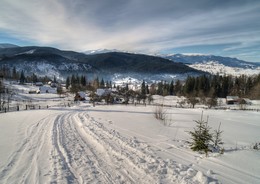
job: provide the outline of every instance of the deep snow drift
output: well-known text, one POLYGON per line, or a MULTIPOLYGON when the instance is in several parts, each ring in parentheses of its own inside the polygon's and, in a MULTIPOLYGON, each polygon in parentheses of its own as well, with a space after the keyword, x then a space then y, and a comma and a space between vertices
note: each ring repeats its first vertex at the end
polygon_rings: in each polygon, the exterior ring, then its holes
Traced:
POLYGON ((88 104, 83 103, 73 107, 53 108, 46 110, 36 110, 15 112, 0 114, 0 183, 260 183, 260 152, 252 149, 252 145, 260 140, 259 134, 260 130, 260 112, 255 112, 224 110, 204 110, 205 117, 209 115, 209 124, 213 129, 217 127, 220 121, 222 123, 223 137, 225 151, 224 155, 212 154, 208 157, 191 151, 186 142, 190 137, 187 131, 192 130, 195 125, 194 120, 199 120, 202 110, 200 109, 165 108, 167 114, 168 122, 166 126, 153 117, 155 106, 146 106, 118 105, 93 107, 88 104))

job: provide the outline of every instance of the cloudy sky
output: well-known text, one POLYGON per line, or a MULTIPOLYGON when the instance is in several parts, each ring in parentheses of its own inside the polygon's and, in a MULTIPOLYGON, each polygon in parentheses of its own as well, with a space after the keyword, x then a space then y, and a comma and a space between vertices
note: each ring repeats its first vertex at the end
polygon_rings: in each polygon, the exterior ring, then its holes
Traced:
POLYGON ((78 51, 82 51, 98 49, 112 49, 125 50, 134 52, 153 53, 201 53, 235 57, 249 61, 260 62, 260 0, 198 0, 194 1, 188 0, 0 0, 0 42, 17 44, 21 46, 30 45, 40 45, 56 47, 62 49, 68 49, 78 51))

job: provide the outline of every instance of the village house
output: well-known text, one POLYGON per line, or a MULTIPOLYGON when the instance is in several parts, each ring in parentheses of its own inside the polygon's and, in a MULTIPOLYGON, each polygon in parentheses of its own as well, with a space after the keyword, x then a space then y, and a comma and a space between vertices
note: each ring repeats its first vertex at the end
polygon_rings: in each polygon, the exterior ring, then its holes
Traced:
POLYGON ((229 105, 238 104, 239 102, 239 97, 237 96, 227 96, 226 99, 226 104, 229 105))
POLYGON ((229 105, 240 104, 244 104, 251 105, 252 103, 250 99, 246 98, 240 98, 237 96, 227 96, 226 99, 226 104, 229 105))
POLYGON ((43 86, 43 83, 41 82, 36 82, 36 84, 34 85, 39 86, 43 86))
POLYGON ((86 100, 86 93, 81 91, 79 92, 77 92, 74 98, 74 101, 82 101, 86 100))
POLYGON ((56 94, 57 93, 57 89, 55 88, 53 88, 47 85, 46 85, 39 87, 40 94, 41 93, 51 93, 56 94))
POLYGON ((101 88, 97 89, 96 94, 99 96, 105 96, 113 92, 112 91, 111 89, 99 89, 101 88))

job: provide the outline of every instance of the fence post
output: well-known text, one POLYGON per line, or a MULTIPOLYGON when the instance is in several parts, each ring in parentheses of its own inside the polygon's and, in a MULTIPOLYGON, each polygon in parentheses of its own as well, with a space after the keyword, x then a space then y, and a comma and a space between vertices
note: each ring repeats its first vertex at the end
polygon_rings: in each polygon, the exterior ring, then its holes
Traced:
POLYGON ((48 110, 48 106, 47 104, 47 108, 48 110))
POLYGON ((27 109, 27 104, 26 106, 26 111, 27 109))
POLYGON ((17 104, 17 111, 19 111, 19 106, 17 104))

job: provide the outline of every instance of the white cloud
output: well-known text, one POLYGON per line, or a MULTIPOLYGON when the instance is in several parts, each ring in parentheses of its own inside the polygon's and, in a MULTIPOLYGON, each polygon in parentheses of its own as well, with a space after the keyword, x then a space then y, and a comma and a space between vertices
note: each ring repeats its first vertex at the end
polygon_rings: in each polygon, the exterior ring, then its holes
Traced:
POLYGON ((235 1, 229 0, 217 3, 213 3, 212 1, 202 0, 194 2, 175 0, 164 0, 160 1, 144 0, 131 0, 124 2, 117 0, 108 0, 103 2, 92 0, 80 0, 76 1, 64 0, 46 0, 42 1, 30 0, 1 0, 0 13, 0 32, 8 33, 13 37, 24 40, 30 40, 41 45, 54 45, 64 49, 85 50, 104 48, 112 49, 113 48, 135 51, 141 50, 152 51, 159 51, 165 49, 196 45, 233 44, 240 43, 223 51, 229 51, 244 47, 249 47, 260 42, 260 38, 259 34, 260 26, 258 19, 260 15, 259 11, 260 5, 259 1, 252 1, 248 4, 243 1, 235 1))

